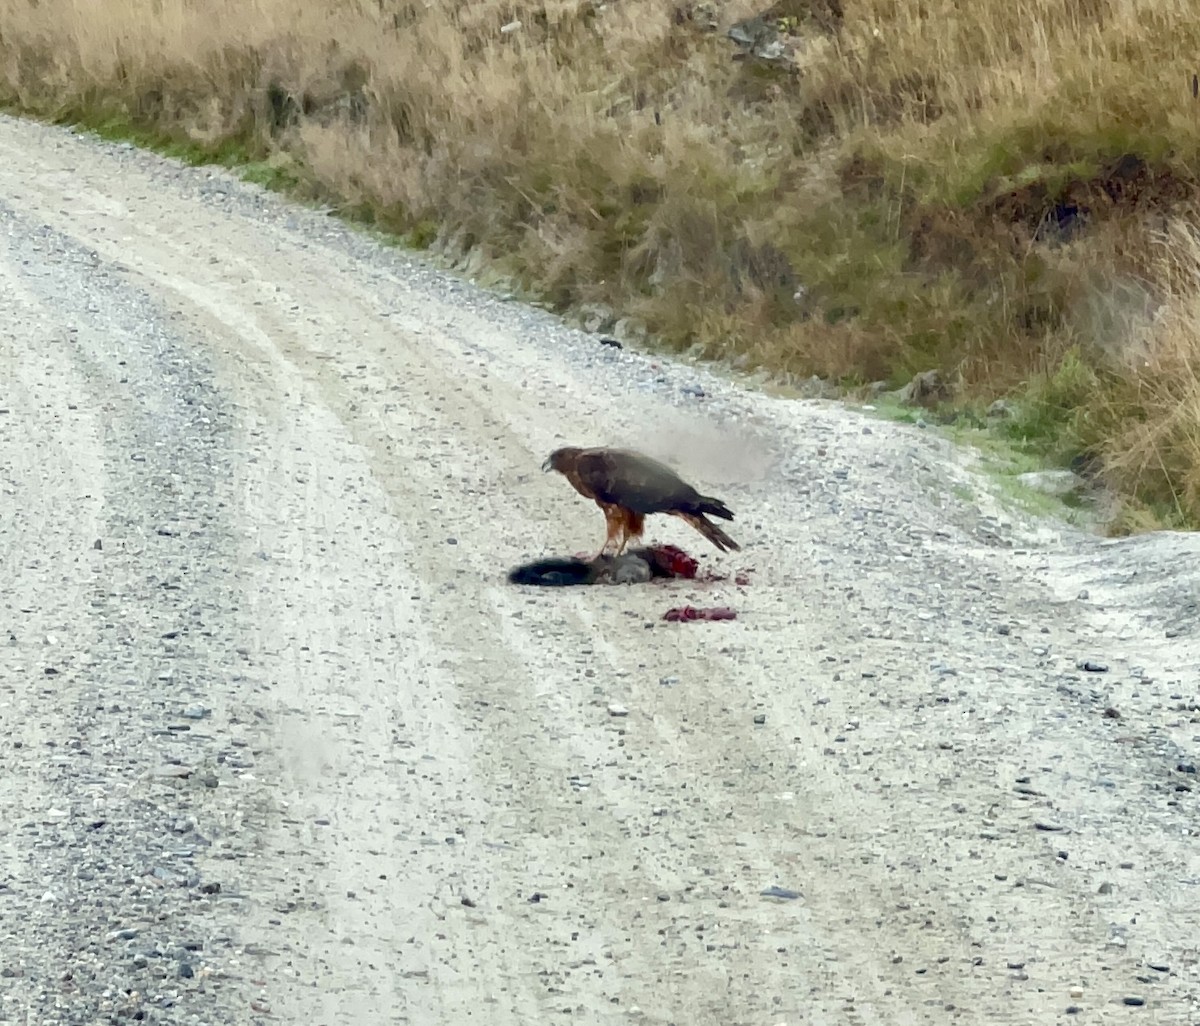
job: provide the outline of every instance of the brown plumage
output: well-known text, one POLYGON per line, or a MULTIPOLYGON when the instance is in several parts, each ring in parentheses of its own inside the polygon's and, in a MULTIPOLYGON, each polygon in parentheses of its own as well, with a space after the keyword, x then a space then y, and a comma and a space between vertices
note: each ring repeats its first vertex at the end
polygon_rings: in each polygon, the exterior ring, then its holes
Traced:
POLYGON ((677 516, 689 524, 722 551, 739 550, 740 546, 719 527, 706 518, 706 514, 728 520, 733 520, 733 514, 721 500, 701 495, 665 464, 637 452, 622 449, 563 447, 551 453, 542 466, 544 471, 555 470, 563 474, 580 494, 595 501, 605 514, 607 533, 601 556, 615 545, 615 554, 620 554, 631 539, 642 537, 646 515, 661 513, 677 516))

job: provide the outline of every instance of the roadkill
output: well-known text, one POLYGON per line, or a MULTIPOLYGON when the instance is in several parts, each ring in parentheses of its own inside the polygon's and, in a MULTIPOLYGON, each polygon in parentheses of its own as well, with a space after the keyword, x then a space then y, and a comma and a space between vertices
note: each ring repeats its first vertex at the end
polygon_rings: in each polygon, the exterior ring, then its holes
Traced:
MULTIPOLYGON (((590 559, 578 557, 558 557, 539 560, 516 567, 509 572, 508 581, 513 584, 547 587, 560 587, 602 584, 642 584, 657 580, 683 579, 705 581, 723 581, 729 578, 709 572, 699 576, 699 561, 674 545, 659 545, 632 549, 618 556, 603 555, 590 559)), ((690 622, 700 620, 731 620, 736 618, 736 612, 728 607, 701 607, 686 606, 669 609, 662 619, 673 622, 690 622)), ((734 582, 741 586, 749 583, 749 570, 742 570, 735 575, 734 582)))
POLYGON ((514 568, 508 575, 509 582, 515 584, 555 587, 600 584, 641 584, 656 579, 695 579, 699 562, 676 546, 664 545, 631 549, 618 556, 602 555, 589 560, 577 557, 559 557, 540 560, 514 568))

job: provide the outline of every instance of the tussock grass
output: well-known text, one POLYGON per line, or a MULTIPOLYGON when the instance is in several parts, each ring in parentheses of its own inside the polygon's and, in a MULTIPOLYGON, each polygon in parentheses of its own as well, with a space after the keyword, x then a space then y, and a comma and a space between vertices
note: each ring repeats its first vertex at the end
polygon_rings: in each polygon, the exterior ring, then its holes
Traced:
POLYGON ((788 0, 714 4, 696 0, 458 0, 237 0, 62 0, 0 0, 0 99, 21 111, 131 133, 187 156, 248 165, 256 181, 305 193, 410 241, 488 265, 561 308, 599 305, 641 322, 667 345, 800 379, 815 374, 848 385, 901 380, 935 366, 960 383, 967 399, 1020 396, 1018 427, 1055 459, 1086 457, 1097 473, 1129 495, 1129 525, 1200 523, 1200 389, 1195 368, 1200 316, 1194 205, 1200 161, 1199 20, 1186 0, 788 0), (794 50, 792 68, 736 59, 727 27, 762 12, 767 31, 794 50))
POLYGON ((1079 419, 1085 442, 1097 453, 1110 480, 1128 500, 1118 527, 1131 531, 1154 523, 1181 527, 1200 523, 1200 227, 1174 220, 1156 239, 1156 279, 1163 284, 1164 300, 1149 323, 1142 324, 1126 354, 1124 366, 1110 370, 1101 401, 1081 409, 1079 419))

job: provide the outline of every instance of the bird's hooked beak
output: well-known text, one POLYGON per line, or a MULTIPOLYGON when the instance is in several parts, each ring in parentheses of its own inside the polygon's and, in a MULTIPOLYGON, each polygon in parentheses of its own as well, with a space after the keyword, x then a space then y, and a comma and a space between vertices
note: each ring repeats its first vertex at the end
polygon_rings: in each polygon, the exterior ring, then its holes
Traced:
POLYGON ((552 457, 547 457, 544 461, 542 465, 542 470, 545 472, 550 472, 553 468, 552 461, 552 457))

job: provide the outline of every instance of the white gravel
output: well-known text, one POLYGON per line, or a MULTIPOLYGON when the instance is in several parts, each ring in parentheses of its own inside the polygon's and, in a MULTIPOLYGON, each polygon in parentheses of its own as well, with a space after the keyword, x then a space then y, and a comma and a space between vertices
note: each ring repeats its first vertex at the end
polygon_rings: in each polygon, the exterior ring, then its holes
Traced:
POLYGON ((1199 539, 1172 535, 1106 543, 955 499, 969 459, 925 431, 865 419, 835 404, 771 399, 696 368, 615 350, 230 177, 47 127, 0 118, 0 738, 0 1022, 72 1023, 747 1024, 1049 1023, 1054 1021, 1200 1023, 1199 539), (539 464, 563 442, 636 444, 670 460, 733 507, 743 553, 721 557, 679 523, 650 526, 725 573, 752 567, 751 582, 522 591, 503 581, 516 562, 597 547, 603 518, 539 464), (668 606, 733 605, 734 623, 662 624, 668 606))

